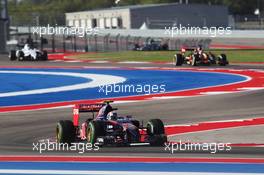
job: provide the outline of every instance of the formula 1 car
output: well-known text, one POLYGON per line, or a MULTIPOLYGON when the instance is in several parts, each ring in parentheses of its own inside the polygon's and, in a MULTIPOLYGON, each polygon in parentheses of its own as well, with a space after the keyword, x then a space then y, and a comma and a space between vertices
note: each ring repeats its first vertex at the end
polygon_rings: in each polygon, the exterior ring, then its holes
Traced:
POLYGON ((138 43, 135 44, 133 50, 138 51, 162 51, 169 50, 169 48, 168 43, 164 42, 160 40, 154 40, 152 39, 146 42, 142 45, 141 45, 138 43))
POLYGON ((29 60, 27 61, 43 60, 43 61, 48 60, 48 56, 47 51, 43 50, 44 51, 41 51, 35 48, 30 47, 29 44, 25 44, 23 48, 18 50, 11 50, 9 54, 9 57, 11 61, 17 60, 18 59, 20 61, 29 60))
POLYGON ((134 119, 130 116, 117 116, 116 112, 117 108, 114 108, 109 104, 113 101, 107 101, 103 103, 89 104, 78 104, 74 106, 73 111, 73 121, 69 120, 62 120, 57 123, 56 132, 57 143, 66 143, 70 144, 76 142, 86 141, 94 145, 95 143, 99 146, 104 146, 108 145, 117 146, 131 146, 139 144, 139 145, 146 144, 144 145, 162 146, 167 141, 167 137, 165 133, 163 122, 159 119, 152 119, 148 121, 145 128, 139 121, 134 119), (93 112, 93 118, 87 118, 86 121, 79 126, 79 120, 81 112, 93 112), (94 116, 94 112, 99 112, 95 118, 94 116))
POLYGON ((173 62, 175 66, 180 66, 184 64, 193 65, 191 66, 204 65, 216 65, 225 66, 229 64, 227 57, 225 54, 221 54, 217 56, 210 52, 207 53, 203 51, 199 46, 197 49, 192 50, 192 52, 188 55, 187 56, 185 55, 186 49, 181 49, 181 53, 178 53, 174 55, 174 57, 173 62))

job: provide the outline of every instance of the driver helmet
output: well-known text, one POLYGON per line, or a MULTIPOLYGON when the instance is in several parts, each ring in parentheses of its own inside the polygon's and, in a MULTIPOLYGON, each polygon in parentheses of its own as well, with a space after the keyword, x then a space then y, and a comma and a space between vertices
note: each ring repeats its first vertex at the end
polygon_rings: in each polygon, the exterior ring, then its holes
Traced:
POLYGON ((202 51, 203 50, 202 45, 198 45, 197 49, 198 51, 202 51))
POLYGON ((186 51, 185 47, 184 49, 183 47, 181 50, 182 53, 185 53, 186 51))
POLYGON ((23 48, 28 50, 29 49, 29 45, 27 44, 26 44, 23 46, 25 47, 23 48))
POLYGON ((115 112, 109 112, 107 115, 107 120, 117 120, 117 113, 115 112))
POLYGON ((202 54, 203 50, 201 45, 199 45, 196 50, 197 50, 198 54, 202 54))

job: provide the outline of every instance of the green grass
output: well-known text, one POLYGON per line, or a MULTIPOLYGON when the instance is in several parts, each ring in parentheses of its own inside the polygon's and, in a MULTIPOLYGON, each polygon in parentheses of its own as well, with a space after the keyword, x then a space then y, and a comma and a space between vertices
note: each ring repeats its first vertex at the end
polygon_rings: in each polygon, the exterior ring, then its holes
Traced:
MULTIPOLYGON (((86 60, 102 60, 121 61, 168 61, 168 62, 172 60, 173 56, 176 52, 177 51, 121 51, 119 52, 108 52, 90 53, 72 56, 69 58, 74 58, 86 60)), ((216 55, 221 53, 225 53, 227 55, 229 62, 264 62, 264 50, 210 50, 216 55)))

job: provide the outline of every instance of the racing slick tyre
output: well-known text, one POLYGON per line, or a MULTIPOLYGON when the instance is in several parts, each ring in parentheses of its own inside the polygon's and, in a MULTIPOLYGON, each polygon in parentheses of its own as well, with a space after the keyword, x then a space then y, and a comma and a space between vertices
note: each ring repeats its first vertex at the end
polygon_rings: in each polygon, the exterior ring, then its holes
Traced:
POLYGON ((39 52, 37 52, 37 54, 36 59, 32 58, 33 61, 40 60, 42 60, 42 54, 39 52))
POLYGON ((217 62, 216 63, 216 59, 215 55, 210 52, 207 54, 210 61, 210 65, 211 64, 215 65, 217 62))
POLYGON ((140 122, 137 120, 131 120, 131 123, 138 128, 140 127, 140 122))
POLYGON ((48 60, 48 54, 46 50, 43 51, 42 60, 44 61, 48 60))
POLYGON ((147 124, 147 134, 153 136, 153 135, 157 135, 164 134, 165 132, 164 126, 163 122, 159 119, 151 119, 147 124))
POLYGON ((176 54, 174 58, 174 65, 176 66, 180 66, 184 63, 184 59, 183 55, 179 54, 176 54))
POLYGON ((192 56, 192 60, 191 65, 193 66, 197 66, 197 56, 193 55, 192 56))
POLYGON ((72 121, 68 120, 62 120, 57 123, 56 132, 56 136, 58 144, 59 143, 65 143, 72 144, 70 143, 74 142, 75 138, 75 129, 72 121))
POLYGON ((149 141, 150 145, 155 146, 160 146, 164 145, 165 142, 167 142, 167 136, 165 135, 165 131, 163 122, 159 119, 151 119, 147 124, 147 133, 149 137, 149 141))
POLYGON ((227 58, 225 54, 220 54, 218 57, 218 64, 221 66, 226 66, 228 63, 227 58))
POLYGON ((18 59, 19 61, 23 61, 24 59, 24 53, 21 51, 19 51, 18 54, 18 59))
POLYGON ((9 57, 11 61, 13 61, 17 59, 16 56, 16 51, 15 50, 11 50, 9 54, 9 57))
POLYGON ((166 144, 167 140, 167 136, 163 134, 159 135, 157 135, 150 137, 149 142, 151 146, 163 146, 165 142, 166 144))
POLYGON ((105 123, 102 121, 92 121, 88 123, 87 132, 86 131, 87 135, 87 142, 92 144, 96 143, 98 137, 106 135, 105 134, 105 123))

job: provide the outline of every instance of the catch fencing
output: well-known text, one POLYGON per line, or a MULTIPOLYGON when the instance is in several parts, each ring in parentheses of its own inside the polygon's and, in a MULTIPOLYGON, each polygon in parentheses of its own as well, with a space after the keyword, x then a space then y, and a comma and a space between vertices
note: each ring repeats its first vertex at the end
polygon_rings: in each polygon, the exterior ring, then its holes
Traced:
POLYGON ((21 29, 20 32, 15 32, 11 33, 11 40, 16 41, 9 45, 9 50, 15 47, 16 42, 22 45, 31 39, 33 41, 36 47, 47 50, 51 52, 103 52, 124 51, 133 50, 137 44, 142 47, 154 41, 162 45, 167 44, 169 50, 177 50, 183 47, 195 47, 201 44, 204 48, 208 48, 211 42, 211 38, 179 38, 175 37, 171 38, 167 37, 154 36, 140 36, 128 35, 124 34, 116 33, 105 33, 85 35, 81 37, 77 35, 42 35, 34 34, 28 30, 21 32, 21 29))

